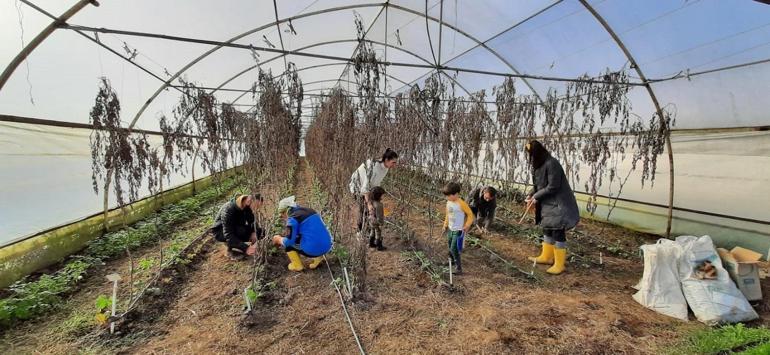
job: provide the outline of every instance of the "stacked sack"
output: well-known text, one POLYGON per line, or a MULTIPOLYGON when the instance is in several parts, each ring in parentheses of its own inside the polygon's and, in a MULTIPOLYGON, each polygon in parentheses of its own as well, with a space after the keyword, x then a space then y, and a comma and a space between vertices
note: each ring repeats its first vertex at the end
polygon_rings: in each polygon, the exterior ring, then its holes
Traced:
POLYGON ((724 268, 710 237, 679 236, 675 241, 661 239, 656 244, 643 246, 645 268, 642 278, 635 288, 639 291, 632 296, 639 304, 663 314, 687 321, 687 306, 689 306, 698 320, 709 325, 743 322, 757 319, 758 315, 732 281, 724 268))

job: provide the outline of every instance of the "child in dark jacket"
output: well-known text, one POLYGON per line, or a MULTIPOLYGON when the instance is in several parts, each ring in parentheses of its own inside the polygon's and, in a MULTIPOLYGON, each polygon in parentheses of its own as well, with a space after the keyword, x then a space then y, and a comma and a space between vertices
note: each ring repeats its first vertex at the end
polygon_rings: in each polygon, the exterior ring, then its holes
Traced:
POLYGON ((482 232, 488 232, 489 228, 495 217, 497 191, 493 186, 476 187, 469 195, 469 205, 476 218, 476 226, 482 230, 482 232))
POLYGON ((369 235, 369 245, 371 248, 375 248, 379 251, 383 251, 387 248, 383 246, 382 235, 382 231, 381 229, 384 222, 384 207, 382 201, 381 201, 385 191, 382 187, 376 186, 370 190, 372 206, 373 204, 374 214, 369 216, 369 229, 368 227, 369 235))

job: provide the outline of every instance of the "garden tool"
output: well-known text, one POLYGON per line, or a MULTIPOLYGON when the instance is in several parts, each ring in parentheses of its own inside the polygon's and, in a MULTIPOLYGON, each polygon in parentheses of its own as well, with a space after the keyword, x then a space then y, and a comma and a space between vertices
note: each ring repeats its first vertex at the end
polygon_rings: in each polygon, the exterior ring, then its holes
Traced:
POLYGON ((533 206, 534 206, 534 204, 531 200, 527 205, 525 210, 520 219, 518 223, 519 224, 523 223, 523 221, 525 217, 533 206))

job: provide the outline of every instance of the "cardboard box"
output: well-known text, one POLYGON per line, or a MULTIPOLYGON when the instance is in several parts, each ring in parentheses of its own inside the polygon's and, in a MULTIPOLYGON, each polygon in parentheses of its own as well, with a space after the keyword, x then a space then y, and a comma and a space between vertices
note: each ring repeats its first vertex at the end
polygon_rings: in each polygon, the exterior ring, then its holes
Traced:
POLYGON ((718 252, 725 268, 728 272, 731 278, 749 301, 757 301, 762 299, 762 295, 760 283, 758 263, 762 255, 751 250, 740 247, 736 247, 729 251, 722 248, 718 248, 718 252))

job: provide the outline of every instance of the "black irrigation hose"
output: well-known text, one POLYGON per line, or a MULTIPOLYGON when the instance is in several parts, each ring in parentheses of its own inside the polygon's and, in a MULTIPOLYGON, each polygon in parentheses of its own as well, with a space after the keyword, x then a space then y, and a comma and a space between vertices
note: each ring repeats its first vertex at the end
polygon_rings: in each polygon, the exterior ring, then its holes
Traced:
MULTIPOLYGON (((594 261, 590 257, 586 256, 579 252, 572 250, 570 254, 571 258, 584 262, 594 264, 601 265, 602 263, 594 261)), ((508 226, 513 228, 518 231, 522 231, 518 226, 500 218, 496 216, 495 219, 508 226)), ((428 196, 429 193, 415 189, 410 186, 400 182, 396 182, 399 184, 406 187, 411 190, 428 196)), ((406 204, 418 210, 421 210, 421 208, 408 202, 406 204)), ((519 270, 529 275, 530 273, 519 270)), ((390 194, 393 197, 397 199, 394 195, 390 194)), ((402 202, 406 202, 400 199, 402 202)))
MULTIPOLYGON (((626 258, 630 258, 635 256, 635 253, 625 250, 625 248, 616 244, 610 244, 610 248, 604 247, 600 247, 609 253, 618 256, 626 258)), ((514 224, 495 215, 495 220, 496 220, 519 232, 530 230, 532 228, 520 228, 518 224, 514 224)), ((573 231, 575 235, 586 238, 595 243, 608 244, 606 241, 600 240, 591 235, 576 231, 573 231)), ((409 185, 407 185, 400 181, 398 181, 399 184, 406 187, 411 190, 426 195, 430 194, 428 192, 419 190, 409 185)), ((502 205, 498 205, 497 207, 513 216, 518 214, 514 211, 502 205)), ((579 259, 600 265, 583 255, 579 255, 574 253, 571 253, 579 259)))
MULTIPOLYGON (((331 283, 334 287, 337 293, 347 322, 355 340, 360 353, 363 355, 367 355, 361 341, 356 331, 343 296, 341 291, 335 280, 333 272, 325 255, 323 257, 332 282, 331 283)), ((313 174, 313 181, 316 181, 312 168, 306 159, 306 169, 310 169, 311 174, 313 174)))
POLYGON ((324 261, 326 265, 332 280, 332 284, 335 288, 342 306, 342 308, 349 326, 353 335, 360 352, 362 355, 366 355, 366 353, 362 345, 362 344, 353 324, 346 305, 340 289, 335 280, 334 275, 329 264, 327 259, 324 254, 324 261))
MULTIPOLYGON (((497 253, 491 249, 485 246, 479 242, 480 239, 469 236, 469 241, 477 245, 482 249, 488 252, 493 256, 500 260, 509 267, 515 271, 522 274, 529 279, 533 279, 537 280, 533 273, 526 271, 518 266, 512 262, 502 257, 497 253)), ((399 198, 392 194, 388 193, 391 197, 419 211, 424 214, 421 208, 405 200, 399 198)))
MULTIPOLYGON (((148 289, 157 284, 157 282, 160 278, 164 271, 167 271, 169 267, 174 267, 178 265, 177 263, 173 263, 163 267, 161 271, 157 273, 153 279, 145 285, 145 286, 139 293, 136 298, 134 298, 125 311, 121 314, 115 316, 116 320, 125 318, 129 313, 136 309, 138 302, 146 293, 148 289)), ((198 236, 192 240, 178 253, 177 257, 187 254, 190 249, 199 242, 205 237, 209 234, 209 230, 207 229, 198 236)))

